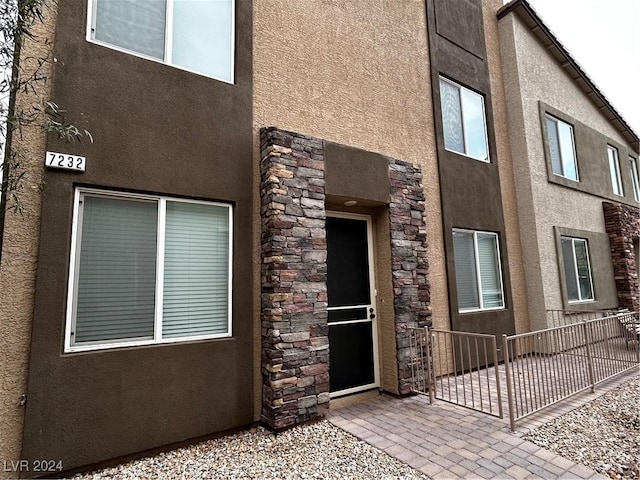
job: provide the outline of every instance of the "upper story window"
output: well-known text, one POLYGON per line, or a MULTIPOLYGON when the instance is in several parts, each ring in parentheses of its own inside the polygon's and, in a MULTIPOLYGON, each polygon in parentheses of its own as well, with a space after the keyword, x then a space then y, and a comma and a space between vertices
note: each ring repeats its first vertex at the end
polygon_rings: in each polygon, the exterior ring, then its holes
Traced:
POLYGON ((633 157, 629 157, 630 166, 630 170, 632 182, 633 187, 634 197, 636 201, 640 201, 640 183, 639 179, 638 172, 637 160, 633 157))
POLYGON ((498 237, 496 233, 455 229, 453 229, 453 238, 455 269, 458 303, 460 312, 497 309, 504 308, 504 298, 498 237))
POLYGON ((572 126, 558 119, 547 114, 546 120, 549 150, 551 159, 552 170, 554 174, 576 181, 579 181, 575 149, 574 132, 572 126))
POLYGON ((567 300, 571 302, 594 301, 594 296, 592 282, 592 276, 589 257, 587 239, 568 237, 561 237, 562 254, 567 296, 567 300))
POLYGON ((613 192, 615 195, 622 196, 624 195, 621 176, 620 169, 618 150, 614 147, 608 145, 607 148, 610 175, 611 179, 613 192))
POLYGON ((109 46, 228 82, 233 82, 234 19, 234 0, 90 0, 89 30, 88 39, 109 46))
POLYGON ((144 195, 138 195, 80 189, 76 190, 65 343, 65 352, 223 337, 231 336, 231 209, 229 205, 144 195))
POLYGON ((489 162, 488 144, 484 98, 480 95, 447 79, 440 77, 440 86, 445 149, 485 162, 489 162))

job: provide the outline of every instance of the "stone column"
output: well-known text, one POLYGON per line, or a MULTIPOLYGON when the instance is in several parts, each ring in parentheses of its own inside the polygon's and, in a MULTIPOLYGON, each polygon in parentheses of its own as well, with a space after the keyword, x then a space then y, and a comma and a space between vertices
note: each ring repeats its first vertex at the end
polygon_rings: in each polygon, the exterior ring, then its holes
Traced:
POLYGON ((640 209, 626 205, 603 202, 605 225, 610 241, 611 252, 619 307, 639 312, 640 304, 639 282, 633 240, 640 238, 640 209))
POLYGON ((261 166, 262 270, 261 289, 263 421, 276 430, 325 415, 328 409, 329 399, 329 353, 327 315, 325 197, 325 185, 323 144, 320 139, 283 131, 271 127, 261 129, 261 166))
POLYGON ((428 270, 424 197, 424 190, 422 186, 422 175, 420 169, 400 160, 389 159, 390 199, 389 216, 391 236, 391 247, 398 371, 398 390, 401 395, 409 394, 412 389, 408 327, 420 327, 431 326, 430 291, 428 279, 428 270))

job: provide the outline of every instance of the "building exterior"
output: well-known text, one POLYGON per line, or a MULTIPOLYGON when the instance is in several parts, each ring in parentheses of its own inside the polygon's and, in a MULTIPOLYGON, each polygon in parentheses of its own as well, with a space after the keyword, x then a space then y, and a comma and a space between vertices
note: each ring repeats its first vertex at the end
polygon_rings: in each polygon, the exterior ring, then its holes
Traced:
POLYGON ((548 328, 545 310, 583 311, 623 308, 638 311, 638 240, 639 236, 638 137, 554 36, 526 1, 514 1, 499 11, 500 37, 512 151, 517 197, 531 324, 533 329, 548 328))
MULTIPOLYGON (((49 12, 44 36, 54 45, 50 96, 95 137, 92 144, 66 144, 53 137, 34 138, 30 156, 33 173, 43 177, 43 188, 27 194, 34 207, 27 222, 6 214, 0 272, 3 343, 12 354, 3 366, 1 442, 11 459, 58 458, 68 470, 260 422, 277 430, 322 416, 336 397, 377 389, 401 396, 411 392, 407 327, 424 326, 496 334, 528 331, 536 322, 538 295, 527 261, 530 223, 522 221, 522 210, 535 202, 520 172, 544 156, 517 149, 530 138, 513 137, 513 71, 503 63, 521 61, 514 48, 503 56, 506 18, 498 21, 499 0, 355 1, 228 0, 194 14, 172 0, 155 8, 131 2, 124 11, 104 0, 68 0, 49 12), (85 171, 44 167, 48 152, 87 157, 85 171), (17 263, 30 266, 16 284, 17 263), (215 56, 200 46, 216 45, 215 56)), ((637 155, 637 146, 600 120, 622 156, 637 155)), ((606 234, 604 227, 561 222, 560 240, 577 229, 606 234)), ((542 96, 554 118, 577 114, 542 96)), ((608 295, 597 308, 615 307, 616 285, 608 284, 608 295)), ((634 207, 630 197, 613 203, 634 207)))

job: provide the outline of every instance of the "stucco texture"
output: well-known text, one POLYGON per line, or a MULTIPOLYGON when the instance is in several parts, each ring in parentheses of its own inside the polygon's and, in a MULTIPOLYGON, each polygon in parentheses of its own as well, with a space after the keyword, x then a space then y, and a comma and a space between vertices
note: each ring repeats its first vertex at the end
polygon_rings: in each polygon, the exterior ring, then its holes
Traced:
POLYGON ((530 325, 527 304, 527 292, 519 225, 513 160, 511 156, 510 141, 508 125, 506 97, 502 74, 499 33, 496 12, 503 5, 501 0, 482 1, 483 7, 484 25, 487 59, 491 87, 495 137, 497 154, 500 171, 500 183, 502 198, 502 204, 505 227, 512 295, 515 332, 520 333, 530 331, 530 325))
MULTIPOLYGON (((41 189, 46 139, 44 131, 39 126, 31 126, 14 133, 14 146, 21 156, 21 171, 25 173, 22 190, 17 191, 23 212, 6 211, 0 266, 0 349, 2 357, 0 364, 0 460, 8 463, 20 459, 24 418, 24 407, 20 406, 20 396, 27 393, 27 380, 38 250, 41 204, 41 189)), ((34 38, 26 40, 21 53, 21 75, 25 77, 38 68, 37 58, 51 59, 51 50, 55 29, 56 7, 54 2, 49 9, 45 10, 44 23, 37 22, 33 30, 34 38)), ((36 85, 36 92, 20 93, 16 99, 16 111, 29 110, 32 104, 49 98, 51 82, 41 82, 36 85)), ((51 72, 51 65, 47 61, 39 70, 49 79, 51 72)), ((10 478, 16 475, 1 469, 0 478, 10 478)))
MULTIPOLYGON (((520 229, 532 329, 546 328, 545 309, 563 309, 561 285, 555 242, 554 226, 599 233, 605 233, 601 198, 553 184, 548 181, 539 108, 539 100, 581 122, 616 142, 624 144, 624 140, 588 98, 515 14, 510 14, 500 20, 500 37, 508 112, 508 130, 511 141, 511 155, 514 161, 514 175, 520 221, 520 229)), ((606 166, 606 156, 602 160, 606 166)))
MULTIPOLYGON (((440 204, 434 133, 424 0, 356 0, 345 2, 338 0, 255 0, 254 6, 254 149, 257 167, 259 127, 271 126, 311 135, 337 143, 378 153, 413 163, 422 169, 426 196, 432 309, 435 318, 448 318, 445 268, 444 264, 440 204)), ((256 234, 255 274, 259 276, 259 239, 256 234)), ((259 359, 255 356, 256 376, 259 383, 259 359)), ((259 331, 256 327, 256 354, 259 352, 259 331)), ((391 303, 391 298, 378 298, 379 302, 391 303)), ((383 358, 383 371, 390 368, 383 358)))

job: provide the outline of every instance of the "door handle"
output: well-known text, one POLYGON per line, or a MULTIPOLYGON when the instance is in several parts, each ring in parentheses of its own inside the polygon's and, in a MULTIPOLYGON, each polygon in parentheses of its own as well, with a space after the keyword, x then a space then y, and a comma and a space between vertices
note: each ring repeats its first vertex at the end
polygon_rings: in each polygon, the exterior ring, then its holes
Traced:
POLYGON ((371 319, 375 319, 376 317, 375 312, 374 314, 374 310, 375 309, 371 308, 369 310, 369 318, 371 319))

